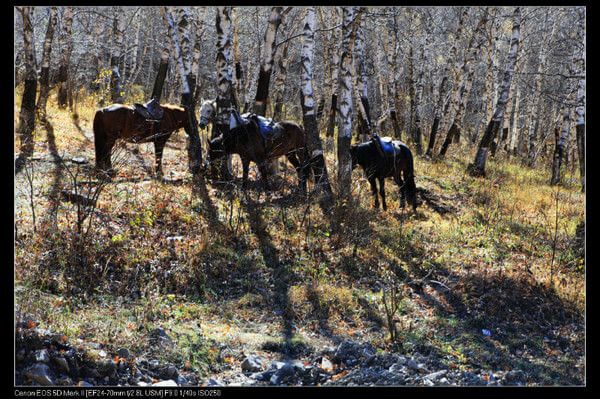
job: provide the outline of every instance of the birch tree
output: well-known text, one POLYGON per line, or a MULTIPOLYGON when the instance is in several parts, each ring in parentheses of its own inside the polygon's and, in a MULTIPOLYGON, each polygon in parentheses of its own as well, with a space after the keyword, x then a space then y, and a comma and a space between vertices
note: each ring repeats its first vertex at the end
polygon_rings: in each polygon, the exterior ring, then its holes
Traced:
POLYGON ((169 7, 164 11, 169 22, 173 36, 173 42, 175 46, 175 55, 179 71, 181 86, 181 105, 187 110, 188 120, 185 130, 188 137, 188 158, 190 171, 195 175, 199 172, 202 161, 201 145, 198 130, 198 126, 195 115, 192 90, 195 86, 195 78, 191 69, 191 49, 189 27, 189 12, 184 6, 177 9, 178 21, 176 27, 174 16, 169 7))
POLYGON ((444 157, 450 144, 454 140, 458 140, 461 134, 462 126, 466 108, 466 104, 469 96, 473 81, 474 71, 472 64, 478 54, 480 54, 483 41, 479 38, 480 34, 484 29, 488 19, 488 13, 484 10, 483 14, 476 28, 473 33, 468 46, 467 55, 463 63, 457 84, 458 90, 455 91, 455 96, 452 101, 457 105, 456 113, 451 123, 444 142, 441 148, 439 156, 444 157))
POLYGON ((122 86, 122 72, 119 67, 123 57, 125 24, 126 24, 125 18, 122 14, 122 10, 115 10, 115 13, 113 23, 113 46, 112 46, 110 62, 111 74, 110 86, 111 100, 114 103, 123 103, 124 100, 122 86))
POLYGON ((66 108, 68 101, 68 92, 69 70, 71 55, 73 48, 72 28, 73 18, 73 8, 68 6, 64 8, 62 19, 62 29, 60 37, 61 46, 62 50, 58 74, 58 93, 57 97, 59 108, 66 108))
POLYGON ((449 85, 449 79, 454 73, 454 64, 457 57, 457 46, 462 36, 464 21, 467 16, 467 9, 465 6, 460 14, 459 13, 458 27, 451 43, 452 43, 449 51, 447 60, 443 71, 440 80, 437 102, 435 104, 434 113, 434 117, 431 129, 426 156, 432 156, 442 114, 442 110, 446 97, 449 85))
POLYGON ((395 11, 393 7, 389 7, 388 11, 391 15, 387 20, 387 26, 388 28, 386 53, 387 69, 387 107, 389 112, 395 138, 401 139, 401 132, 396 111, 395 103, 396 95, 395 77, 397 73, 397 48, 395 38, 396 40, 397 23, 395 15, 395 11))
POLYGON ((580 76, 578 80, 577 93, 577 106, 575 110, 576 118, 576 133, 579 161, 580 175, 583 193, 586 189, 585 176, 585 116, 586 88, 585 67, 586 63, 585 34, 585 10, 583 7, 578 9, 578 31, 577 42, 580 47, 575 62, 575 73, 580 76))
POLYGON ((22 33, 23 41, 23 48, 25 67, 24 86, 19 117, 19 123, 17 127, 17 133, 21 140, 20 147, 20 153, 16 163, 16 168, 19 169, 23 166, 27 158, 33 154, 34 145, 33 138, 33 133, 35 125, 35 105, 37 85, 36 62, 33 38, 34 38, 34 32, 32 22, 34 8, 30 6, 22 6, 17 8, 21 15, 23 24, 23 29, 22 33))
MULTIPOLYGON (((216 19, 217 45, 216 65, 217 73, 217 111, 212 132, 211 139, 229 131, 229 119, 233 108, 232 105, 233 78, 231 60, 232 62, 232 30, 231 15, 232 7, 221 6, 217 8, 216 19)), ((232 157, 228 157, 227 163, 221 163, 221 173, 223 178, 231 178, 229 165, 232 157)))
MULTIPOLYGON (((358 137, 364 142, 371 133, 371 121, 369 113, 370 109, 368 97, 368 80, 366 66, 365 44, 364 31, 365 19, 361 18, 360 23, 357 27, 354 54, 354 70, 355 82, 354 86, 355 96, 357 102, 358 116, 358 137)), ((363 8, 360 12, 364 12, 363 8)))
POLYGON ((338 160, 338 184, 339 194, 341 198, 348 198, 350 194, 351 173, 352 173, 350 150, 352 131, 352 114, 353 110, 352 87, 352 54, 356 24, 354 7, 343 7, 342 43, 341 47, 340 64, 340 74, 338 83, 340 100, 339 112, 340 112, 338 131, 338 146, 337 150, 338 160))
POLYGON ((49 76, 51 57, 52 43, 54 35, 54 32, 57 21, 58 10, 55 6, 49 8, 49 18, 44 41, 42 57, 42 62, 40 74, 40 89, 36 107, 41 120, 46 120, 46 107, 49 91, 49 76))
POLYGON ((282 13, 283 7, 272 7, 264 37, 264 45, 263 56, 259 72, 257 88, 253 110, 256 114, 265 116, 266 112, 269 90, 269 86, 276 48, 275 43, 277 35, 277 31, 282 21, 282 13))
POLYGON ((517 6, 513 12, 512 37, 503 79, 494 113, 479 144, 477 152, 473 163, 469 165, 468 170, 472 176, 485 176, 485 167, 488 153, 491 143, 497 135, 502 123, 512 80, 517 59, 520 39, 521 9, 517 6))
POLYGON ((307 7, 303 32, 303 42, 301 55, 302 71, 301 75, 303 100, 302 102, 304 127, 307 134, 307 143, 311 166, 314 173, 317 188, 323 190, 328 198, 331 198, 332 192, 329 182, 327 170, 323 153, 323 149, 318 129, 318 124, 316 116, 315 103, 313 89, 313 72, 314 50, 315 45, 314 38, 316 21, 315 12, 315 7, 307 7))
MULTIPOLYGON (((333 51, 330 65, 330 75, 331 81, 330 85, 331 91, 331 100, 327 123, 326 136, 326 146, 331 149, 332 146, 336 118, 336 114, 338 107, 337 101, 338 99, 338 87, 340 64, 340 59, 341 41, 338 32, 341 34, 342 30, 336 30, 331 30, 331 41, 335 47, 333 51)), ((334 23, 338 22, 338 18, 337 8, 335 8, 333 13, 335 18, 334 23)))

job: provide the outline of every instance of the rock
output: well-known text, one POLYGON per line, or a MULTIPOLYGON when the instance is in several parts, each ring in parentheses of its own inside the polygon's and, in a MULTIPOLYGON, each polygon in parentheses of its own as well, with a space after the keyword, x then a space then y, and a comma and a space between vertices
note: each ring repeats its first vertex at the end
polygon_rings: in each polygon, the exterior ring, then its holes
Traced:
POLYGON ((342 362, 348 366, 353 366, 359 363, 359 360, 364 359, 368 359, 375 355, 376 351, 369 343, 360 343, 349 341, 343 341, 338 346, 333 357, 333 360, 338 363, 342 362))
POLYGON ((262 360, 259 356, 253 355, 246 357, 242 363, 241 366, 242 371, 247 372, 256 372, 261 371, 264 367, 262 360))
POLYGON ((419 366, 416 361, 412 360, 414 359, 409 359, 406 364, 410 369, 416 370, 420 367, 419 366))
POLYGON ((117 350, 117 354, 120 358, 124 358, 129 359, 131 355, 130 354, 129 350, 125 348, 120 348, 117 350))
POLYGON ((447 371, 446 369, 435 372, 434 372, 424 376, 423 379, 425 379, 430 380, 434 382, 436 381, 445 375, 446 375, 447 371))
POLYGON ((101 361, 97 363, 97 370, 100 376, 103 377, 109 377, 114 375, 117 369, 116 365, 112 360, 108 359, 108 360, 101 361))
POLYGON ((70 369, 67 360, 63 357, 55 357, 53 360, 61 372, 68 373, 70 372, 70 369))
POLYGON ((179 374, 176 381, 179 386, 185 386, 190 384, 186 378, 180 375, 179 374))
POLYGON ((37 362, 48 363, 50 360, 50 358, 47 350, 46 349, 42 349, 35 352, 35 359, 37 362))
POLYGON ((213 378, 210 378, 207 382, 206 386, 223 386, 223 384, 219 381, 213 378))
POLYGON ((73 385, 73 381, 67 376, 63 376, 56 380, 56 384, 62 386, 71 386, 73 385))
POLYGON ((160 363, 159 360, 155 359, 153 359, 147 362, 148 366, 151 370, 155 370, 159 368, 160 367, 160 363))
POLYGON ((139 381, 138 383, 137 381, 137 386, 144 387, 149 385, 149 384, 143 381, 139 381))
POLYGON ((526 377, 525 373, 521 370, 517 369, 518 370, 512 370, 506 373, 506 374, 502 380, 502 383, 506 385, 523 385, 526 381, 526 377))
POLYGON ((321 360, 321 369, 322 369, 328 372, 332 372, 333 370, 333 365, 332 363, 327 357, 323 356, 321 360))
POLYGON ((160 370, 159 374, 160 378, 167 380, 173 379, 177 379, 178 373, 178 372, 177 368, 173 365, 167 365, 160 370))
POLYGON ((92 387, 94 386, 90 383, 84 380, 81 380, 77 385, 77 386, 82 387, 92 387))
POLYGON ((170 346, 174 345, 172 340, 168 335, 163 328, 159 327, 155 329, 150 333, 151 342, 152 341, 162 346, 170 346))
POLYGON ((31 380, 41 385, 54 385, 53 381, 49 374, 50 369, 46 364, 42 363, 37 363, 25 370, 25 376, 31 380))
POLYGON ((74 157, 70 160, 74 163, 77 164, 84 164, 88 163, 87 159, 84 157, 74 157))
POLYGON ((161 387, 176 387, 178 386, 176 382, 173 380, 165 380, 163 381, 162 381, 152 384, 152 386, 161 387))

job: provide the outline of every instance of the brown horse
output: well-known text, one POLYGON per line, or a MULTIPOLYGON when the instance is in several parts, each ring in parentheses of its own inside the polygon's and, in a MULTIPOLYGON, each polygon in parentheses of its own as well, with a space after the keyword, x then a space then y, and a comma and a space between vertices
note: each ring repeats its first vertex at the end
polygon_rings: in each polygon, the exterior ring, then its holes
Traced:
POLYGON ((115 104, 96 111, 93 123, 96 159, 96 167, 111 176, 115 174, 112 169, 111 156, 112 149, 117 140, 121 139, 131 143, 144 143, 153 142, 155 149, 155 163, 157 176, 162 176, 162 158, 164 146, 173 132, 185 127, 189 123, 187 111, 183 108, 175 105, 165 104, 160 106, 164 113, 163 117, 157 121, 149 120, 136 111, 134 107, 120 104, 115 104))
POLYGON ((243 167, 243 189, 247 184, 250 161, 257 163, 265 188, 269 191, 267 160, 285 156, 295 168, 298 174, 300 188, 304 194, 307 188, 307 178, 310 172, 308 161, 308 153, 306 147, 306 134, 302 127, 292 121, 282 121, 274 124, 274 133, 267 137, 260 133, 258 117, 252 115, 247 119, 241 118, 235 111, 232 115, 229 130, 209 142, 209 163, 233 153, 240 155, 243 167))

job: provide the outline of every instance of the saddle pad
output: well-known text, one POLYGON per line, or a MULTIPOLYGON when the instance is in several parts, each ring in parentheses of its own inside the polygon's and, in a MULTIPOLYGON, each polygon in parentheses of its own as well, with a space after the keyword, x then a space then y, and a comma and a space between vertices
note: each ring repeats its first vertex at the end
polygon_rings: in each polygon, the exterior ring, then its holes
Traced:
POLYGON ((393 143, 391 140, 387 140, 380 138, 379 141, 381 145, 381 147, 383 151, 386 155, 393 155, 395 151, 393 143))
POLYGON ((272 120, 257 115, 256 117, 258 122, 259 129, 261 134, 264 138, 269 138, 273 136, 274 130, 274 125, 272 124, 272 120))

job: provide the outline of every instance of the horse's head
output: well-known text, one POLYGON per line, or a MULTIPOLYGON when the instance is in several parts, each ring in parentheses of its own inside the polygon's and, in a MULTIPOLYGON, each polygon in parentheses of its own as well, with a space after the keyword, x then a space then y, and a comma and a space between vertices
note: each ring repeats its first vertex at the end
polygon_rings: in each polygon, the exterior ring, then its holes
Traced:
POLYGON ((202 102, 200 109, 199 127, 204 130, 213 119, 216 113, 216 101, 212 100, 206 100, 202 102))

